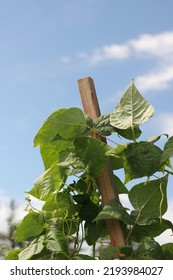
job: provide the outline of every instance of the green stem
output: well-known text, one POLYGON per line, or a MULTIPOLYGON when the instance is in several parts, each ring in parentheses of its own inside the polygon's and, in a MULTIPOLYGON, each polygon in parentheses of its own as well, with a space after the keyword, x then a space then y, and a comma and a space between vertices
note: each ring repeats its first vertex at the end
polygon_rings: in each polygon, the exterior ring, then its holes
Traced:
POLYGON ((138 220, 140 216, 140 211, 136 219, 134 224, 129 231, 128 235, 127 236, 126 240, 127 246, 129 241, 129 240, 133 231, 134 231, 134 229, 137 224, 138 220))

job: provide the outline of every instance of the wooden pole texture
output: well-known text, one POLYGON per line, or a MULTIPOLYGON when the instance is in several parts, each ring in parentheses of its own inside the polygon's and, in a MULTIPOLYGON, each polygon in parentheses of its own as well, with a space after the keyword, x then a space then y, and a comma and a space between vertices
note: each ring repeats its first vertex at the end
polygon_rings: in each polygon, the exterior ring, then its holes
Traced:
MULTIPOLYGON (((98 101, 95 88, 93 79, 89 77, 86 77, 79 80, 78 81, 78 85, 80 93, 80 95, 83 107, 84 113, 89 116, 94 120, 96 119, 101 115, 98 101)), ((103 206, 108 203, 111 199, 115 198, 119 200, 113 176, 113 172, 110 161, 109 160, 105 168, 100 175, 97 181, 98 181, 98 185, 102 198, 102 202, 103 206)), ((119 220, 113 219, 109 219, 111 220, 107 220, 107 225, 110 237, 112 247, 113 246, 120 246, 125 245, 125 242, 123 230, 119 220)), ((96 137, 105 142, 106 142, 105 138, 102 138, 99 136, 96 137)))

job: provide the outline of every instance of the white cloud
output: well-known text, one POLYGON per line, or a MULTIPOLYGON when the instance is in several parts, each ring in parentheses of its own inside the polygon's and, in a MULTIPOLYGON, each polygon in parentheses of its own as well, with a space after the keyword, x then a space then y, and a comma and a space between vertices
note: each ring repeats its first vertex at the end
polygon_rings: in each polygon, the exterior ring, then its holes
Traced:
POLYGON ((108 60, 115 59, 121 60, 129 57, 130 53, 130 50, 128 46, 127 45, 123 45, 113 44, 111 45, 106 45, 100 48, 95 49, 91 55, 89 55, 85 53, 79 53, 78 56, 83 59, 87 61, 88 63, 92 65, 96 65, 101 62, 104 61, 108 60))
POLYGON ((169 87, 171 82, 173 82, 173 31, 161 33, 155 35, 145 34, 140 35, 137 39, 131 39, 127 41, 123 44, 116 44, 106 45, 99 48, 93 50, 92 54, 84 53, 79 53, 78 56, 82 59, 88 64, 93 65, 97 65, 102 62, 113 60, 124 60, 130 57, 135 57, 139 59, 149 58, 155 58, 155 64, 154 68, 149 71, 151 72, 145 73, 135 78, 135 82, 138 86, 140 91, 146 92, 152 90, 161 90, 169 87))
POLYGON ((138 39, 130 40, 127 44, 131 46, 135 52, 142 54, 146 53, 147 54, 154 56, 160 57, 162 59, 166 59, 166 60, 170 59, 170 55, 173 59, 173 32, 164 32, 166 33, 162 33, 154 35, 144 34, 140 36, 139 37, 138 39))
POLYGON ((129 40, 123 44, 116 44, 106 45, 99 48, 93 50, 93 51, 90 55, 86 53, 79 53, 79 56, 84 59, 89 58, 88 63, 90 63, 95 65, 99 63, 100 62, 106 61, 112 59, 125 59, 132 55, 143 54, 141 55, 146 54, 158 57, 163 60, 169 60, 170 62, 170 56, 173 60, 173 32, 164 32, 166 33, 162 33, 154 35, 147 34, 143 34, 136 39, 133 39, 129 40))
POLYGON ((151 90, 160 90, 168 88, 170 84, 173 80, 173 63, 170 65, 166 65, 161 68, 154 70, 151 72, 141 76, 139 76, 135 79, 135 83, 138 88, 143 92, 151 90))

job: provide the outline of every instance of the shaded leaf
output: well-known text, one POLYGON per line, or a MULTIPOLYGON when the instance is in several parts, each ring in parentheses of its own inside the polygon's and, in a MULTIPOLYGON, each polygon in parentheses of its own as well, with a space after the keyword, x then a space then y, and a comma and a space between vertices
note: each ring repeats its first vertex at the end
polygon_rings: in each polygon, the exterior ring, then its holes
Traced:
POLYGON ((142 141, 138 143, 131 143, 127 145, 123 152, 124 169, 125 173, 125 183, 126 183, 133 179, 148 176, 148 177, 152 175, 159 170, 160 164, 160 160, 162 155, 162 151, 160 148, 149 142, 142 141))
POLYGON ((103 209, 95 219, 95 221, 110 219, 118 219, 122 221, 126 224, 132 224, 132 221, 129 214, 127 213, 126 209, 122 206, 120 202, 115 199, 111 199, 103 208, 103 209))
POLYGON ((122 193, 128 194, 129 192, 129 191, 122 182, 119 178, 119 176, 118 178, 115 174, 114 176, 114 179, 117 193, 120 194, 124 194, 122 193))
POLYGON ((150 118, 151 118, 154 113, 154 110, 152 106, 144 99, 135 86, 134 82, 132 81, 129 87, 120 100, 114 111, 110 116, 110 121, 111 125, 119 129, 126 129, 131 127, 138 126, 145 122, 150 118))
POLYGON ((154 218, 150 218, 142 217, 136 222, 138 223, 134 228, 131 235, 131 240, 132 240, 139 243, 140 242, 147 236, 153 237, 157 237, 158 236, 168 229, 169 229, 173 230, 173 224, 169 221, 164 219, 163 218, 161 222, 159 218, 152 219, 154 218))
POLYGON ((133 126, 135 127, 130 127, 126 129, 123 129, 115 128, 115 130, 118 134, 127 139, 131 140, 135 140, 139 138, 142 132, 139 128, 138 126, 133 126))
POLYGON ((99 237, 105 236, 105 235, 107 232, 105 223, 101 221, 102 222, 98 221, 100 222, 87 223, 86 221, 85 226, 85 238, 88 245, 90 246, 94 244, 95 244, 99 237))
POLYGON ((102 135, 107 136, 111 135, 111 134, 114 130, 114 129, 110 123, 110 114, 105 114, 103 115, 102 115, 94 121, 94 127, 97 133, 102 135))
POLYGON ((108 146, 104 143, 94 138, 88 137, 80 137, 75 139, 74 143, 76 150, 78 156, 80 160, 84 165, 85 166, 85 170, 89 173, 89 175, 94 177, 97 178, 106 164, 108 158, 107 151, 109 150, 108 146))
POLYGON ((145 216, 151 218, 160 217, 166 212, 167 208, 167 196, 166 192, 167 186, 168 175, 156 180, 149 181, 145 183, 141 183, 136 185, 130 190, 129 195, 129 199, 131 203, 135 210, 139 211, 140 215, 145 216))
POLYGON ((163 254, 161 246, 152 238, 150 237, 146 237, 140 245, 136 251, 135 254, 137 260, 162 260, 163 258, 163 254))
POLYGON ((161 245, 163 253, 165 261, 166 260, 173 260, 173 243, 165 243, 167 244, 163 244, 162 247, 161 245))

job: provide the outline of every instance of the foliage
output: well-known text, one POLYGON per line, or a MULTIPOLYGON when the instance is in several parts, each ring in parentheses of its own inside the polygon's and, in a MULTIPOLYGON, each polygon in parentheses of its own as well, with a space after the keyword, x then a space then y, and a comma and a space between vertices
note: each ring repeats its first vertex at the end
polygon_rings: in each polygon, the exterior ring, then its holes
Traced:
POLYGON ((140 126, 151 118, 154 113, 154 109, 142 96, 136 88, 133 80, 129 87, 122 97, 112 113, 103 115, 93 122, 89 116, 85 116, 79 108, 61 109, 51 114, 40 129, 34 139, 34 146, 39 146, 45 169, 44 173, 34 182, 34 186, 29 190, 28 194, 44 202, 42 209, 38 210, 32 207, 30 198, 27 198, 29 212, 17 228, 13 236, 17 242, 27 241, 27 247, 22 250, 15 250, 6 254, 6 259, 57 259, 68 259, 72 260, 79 259, 114 259, 117 251, 121 253, 119 258, 124 259, 173 259, 173 244, 169 243, 161 246, 153 239, 169 228, 173 231, 173 224, 162 217, 167 212, 167 189, 168 177, 173 174, 170 159, 173 155, 173 137, 168 138, 162 151, 155 143, 160 139, 162 135, 151 137, 146 140, 138 140, 142 133, 140 126), (111 200, 103 207, 101 201, 101 196, 98 188, 97 179, 109 159, 114 170, 124 170, 124 183, 115 175, 115 180, 118 192, 128 196, 132 210, 128 209, 115 199, 111 200), (111 247, 105 223, 107 219, 117 219, 124 223, 126 234, 126 246, 111 247), (100 135, 105 138, 110 137, 112 146, 93 137, 93 135, 100 135), (82 253, 87 243, 92 249, 92 255, 87 255, 82 253), (116 143, 124 138, 128 140, 126 144, 116 143), (132 187, 126 186, 131 181, 132 187), (99 248, 98 252, 95 247, 99 248))

